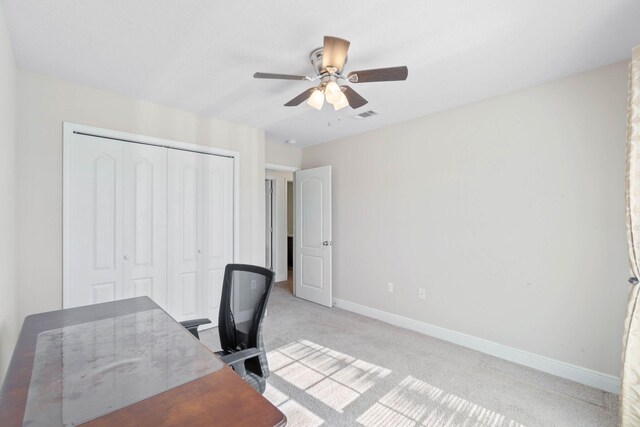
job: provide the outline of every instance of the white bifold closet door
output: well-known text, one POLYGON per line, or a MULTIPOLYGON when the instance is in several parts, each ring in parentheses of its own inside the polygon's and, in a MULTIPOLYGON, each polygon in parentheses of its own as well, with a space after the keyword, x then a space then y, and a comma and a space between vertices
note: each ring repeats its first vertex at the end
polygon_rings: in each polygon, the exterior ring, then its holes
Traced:
POLYGON ((221 292, 225 266, 233 258, 233 214, 233 186, 231 180, 233 176, 233 161, 229 158, 176 150, 168 150, 168 212, 169 232, 168 239, 169 253, 168 276, 170 281, 168 310, 175 318, 188 319, 202 316, 209 317, 216 325, 220 304, 221 292))
POLYGON ((75 134, 65 144, 65 262, 64 307, 67 308, 147 295, 178 320, 208 316, 216 325, 225 265, 233 261, 233 162, 231 158, 75 134))
POLYGON ((64 185, 67 216, 65 235, 65 276, 63 306, 67 308, 111 301, 124 298, 123 285, 123 221, 123 142, 80 135, 74 135, 72 141, 65 141, 65 153, 67 157, 67 165, 64 185))
POLYGON ((162 307, 166 307, 167 300, 166 265, 166 149, 158 147, 75 134, 64 148, 69 152, 65 188, 68 207, 68 237, 65 241, 68 271, 66 275, 64 308, 99 303, 139 296, 149 296, 162 307))
POLYGON ((167 179, 166 148, 130 143, 122 143, 124 155, 123 206, 124 212, 123 225, 124 263, 123 298, 142 296, 149 296, 166 310, 167 302, 167 283, 166 279, 167 253, 166 186, 167 179))
POLYGON ((233 158, 209 155, 202 155, 204 159, 204 228, 203 233, 204 239, 203 276, 203 311, 206 317, 210 318, 216 327, 218 323, 218 316, 220 305, 225 266, 233 261, 234 246, 233 223, 234 186, 233 181, 233 158))

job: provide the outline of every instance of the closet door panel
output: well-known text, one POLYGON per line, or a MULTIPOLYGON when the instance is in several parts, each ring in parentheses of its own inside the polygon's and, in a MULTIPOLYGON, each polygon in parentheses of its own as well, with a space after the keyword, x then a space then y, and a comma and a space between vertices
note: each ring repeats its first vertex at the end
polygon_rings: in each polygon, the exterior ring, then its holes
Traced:
POLYGON ((167 230, 166 212, 167 206, 167 148, 129 143, 124 145, 124 278, 123 290, 125 298, 144 296, 148 296, 165 309, 167 300, 166 272, 167 230))
POLYGON ((225 157, 209 155, 204 155, 204 255, 203 264, 205 316, 217 325, 225 266, 233 261, 233 159, 225 157))
POLYGON ((122 298, 123 250, 123 217, 122 213, 123 199, 122 184, 123 142, 75 134, 70 140, 65 142, 65 154, 67 161, 65 192, 68 216, 65 246, 65 252, 68 257, 65 268, 66 279, 63 306, 68 308, 111 301, 122 298))
POLYGON ((202 296, 202 244, 203 200, 203 155, 191 152, 176 150, 168 150, 167 216, 168 228, 168 310, 171 315, 178 320, 182 320, 199 317, 203 311, 202 296))

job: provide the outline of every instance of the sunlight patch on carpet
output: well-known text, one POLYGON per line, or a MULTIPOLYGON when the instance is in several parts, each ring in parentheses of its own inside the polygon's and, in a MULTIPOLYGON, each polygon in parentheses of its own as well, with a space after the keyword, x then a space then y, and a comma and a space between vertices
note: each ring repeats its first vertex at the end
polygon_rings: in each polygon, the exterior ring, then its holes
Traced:
POLYGON ((317 427, 323 424, 324 420, 282 392, 268 383, 264 395, 271 403, 278 407, 287 418, 287 424, 293 426, 317 427))
POLYGON ((366 427, 380 427, 392 424, 410 427, 416 426, 433 427, 463 426, 474 427, 525 427, 525 426, 498 413, 483 407, 410 376, 407 376, 401 383, 384 396, 357 419, 357 422, 366 427))
POLYGON ((273 373, 328 406, 340 413, 352 402, 375 385, 377 381, 389 375, 390 370, 306 340, 299 340, 267 353, 267 357, 273 373))

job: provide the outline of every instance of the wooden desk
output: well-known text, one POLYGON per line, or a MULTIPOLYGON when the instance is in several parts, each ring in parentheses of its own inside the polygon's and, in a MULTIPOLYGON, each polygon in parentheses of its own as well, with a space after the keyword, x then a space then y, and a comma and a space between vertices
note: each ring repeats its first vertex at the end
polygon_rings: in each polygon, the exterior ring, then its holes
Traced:
POLYGON ((142 297, 107 303, 28 316, 25 320, 0 394, 0 418, 3 426, 22 426, 24 421, 31 421, 33 425, 130 426, 285 426, 287 417, 245 382, 148 298, 142 297), (180 360, 193 362, 186 365, 180 360))

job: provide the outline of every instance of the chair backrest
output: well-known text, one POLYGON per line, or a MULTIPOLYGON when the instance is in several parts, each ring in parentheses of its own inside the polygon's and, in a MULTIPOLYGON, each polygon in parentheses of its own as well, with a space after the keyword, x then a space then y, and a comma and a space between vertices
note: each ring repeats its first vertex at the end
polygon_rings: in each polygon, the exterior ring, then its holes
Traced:
POLYGON ((228 264, 225 269, 219 317, 219 333, 222 350, 226 352, 233 352, 239 349, 250 348, 262 348, 260 333, 261 324, 264 317, 267 303, 274 281, 274 272, 263 267, 241 264, 228 264))

